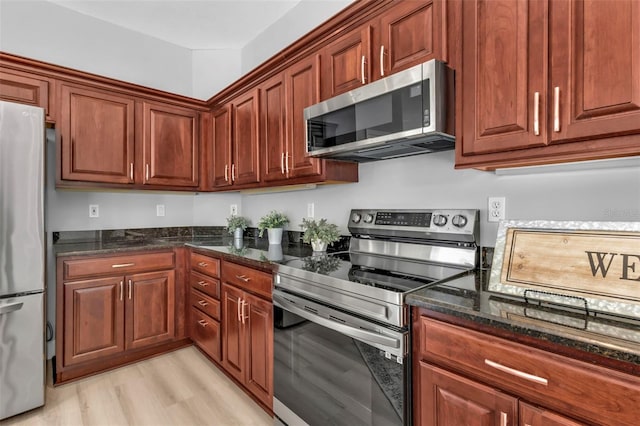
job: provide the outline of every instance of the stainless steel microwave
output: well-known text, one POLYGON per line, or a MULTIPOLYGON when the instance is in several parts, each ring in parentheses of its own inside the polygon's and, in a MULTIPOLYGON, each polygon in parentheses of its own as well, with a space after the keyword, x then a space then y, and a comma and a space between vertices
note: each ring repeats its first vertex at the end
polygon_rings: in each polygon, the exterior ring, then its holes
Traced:
POLYGON ((443 62, 432 60, 306 108, 304 112, 307 134, 307 153, 311 156, 361 162, 379 160, 453 149, 456 137, 446 131, 447 123, 453 123, 453 105, 446 105, 453 95, 453 72, 443 62))

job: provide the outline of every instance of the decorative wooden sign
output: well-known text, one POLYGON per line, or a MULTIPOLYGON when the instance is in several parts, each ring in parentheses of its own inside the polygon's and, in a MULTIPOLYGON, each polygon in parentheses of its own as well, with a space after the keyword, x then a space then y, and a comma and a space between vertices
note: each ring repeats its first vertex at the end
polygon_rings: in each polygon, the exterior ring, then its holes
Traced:
POLYGON ((584 309, 588 311, 610 312, 627 316, 640 317, 640 223, 606 222, 522 222, 508 221, 500 225, 489 287, 491 291, 517 295, 533 300, 550 302, 584 309))

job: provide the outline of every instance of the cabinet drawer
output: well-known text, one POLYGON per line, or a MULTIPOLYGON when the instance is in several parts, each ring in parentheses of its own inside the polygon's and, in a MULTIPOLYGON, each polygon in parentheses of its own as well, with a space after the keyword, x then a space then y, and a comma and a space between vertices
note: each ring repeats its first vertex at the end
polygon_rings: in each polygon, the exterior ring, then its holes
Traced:
POLYGON ((191 277, 190 279, 191 287, 196 289, 216 299, 220 300, 220 280, 204 275, 195 272, 191 272, 191 277))
POLYGON ((222 269, 222 277, 224 282, 232 284, 235 286, 266 297, 270 299, 272 292, 272 275, 230 262, 223 262, 222 269))
POLYGON ((220 302, 197 290, 192 288, 190 297, 192 306, 200 310, 209 316, 216 320, 220 321, 220 302))
POLYGON ((217 259, 197 253, 191 252, 191 260, 190 262, 192 270, 196 270, 212 277, 219 278, 220 276, 220 261, 217 259))
POLYGON ((190 335, 195 344, 217 361, 221 361, 221 343, 220 324, 207 315, 203 313, 198 309, 192 306, 190 309, 191 314, 190 319, 190 335))
POLYGON ((173 251, 170 252, 160 252, 130 255, 83 258, 63 261, 63 273, 65 279, 73 279, 98 276, 101 275, 121 275, 150 270, 158 271, 156 270, 173 269, 175 266, 175 255, 173 251))
POLYGON ((550 408, 597 424, 608 425, 633 424, 637 421, 638 409, 640 405, 640 378, 586 363, 492 336, 422 317, 420 323, 422 340, 418 345, 421 358, 462 372, 467 375, 550 408))

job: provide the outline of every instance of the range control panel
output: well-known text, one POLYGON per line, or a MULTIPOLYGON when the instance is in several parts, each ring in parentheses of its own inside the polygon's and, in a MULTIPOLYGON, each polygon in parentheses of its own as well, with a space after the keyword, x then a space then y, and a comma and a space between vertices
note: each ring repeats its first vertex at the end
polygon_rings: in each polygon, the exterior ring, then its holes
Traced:
POLYGON ((469 237, 477 238, 479 223, 479 209, 445 209, 423 210, 399 210, 353 209, 350 214, 348 228, 352 234, 365 235, 372 235, 397 236, 415 238, 427 238, 456 240, 459 236, 462 241, 469 241, 469 237))

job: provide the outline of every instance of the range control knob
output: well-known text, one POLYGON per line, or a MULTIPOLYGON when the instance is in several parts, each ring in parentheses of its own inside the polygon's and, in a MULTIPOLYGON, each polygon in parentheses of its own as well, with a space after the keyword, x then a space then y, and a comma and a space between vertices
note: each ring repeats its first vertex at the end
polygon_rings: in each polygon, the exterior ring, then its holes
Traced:
POLYGON ((441 227, 447 224, 447 217, 443 215, 439 214, 437 215, 435 215, 433 219, 433 223, 437 226, 441 227))
POLYGON ((364 222, 367 223, 371 223, 373 220, 373 215, 369 214, 366 214, 364 218, 364 222))
POLYGON ((357 223, 359 223, 361 219, 361 215, 358 213, 354 213, 352 216, 352 222, 357 223))
POLYGON ((455 215, 452 219, 452 224, 457 227, 459 228, 463 228, 467 223, 468 221, 465 215, 455 215))

